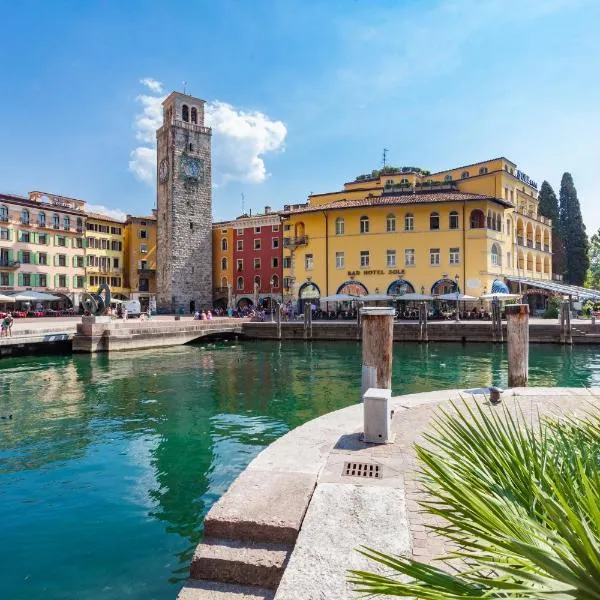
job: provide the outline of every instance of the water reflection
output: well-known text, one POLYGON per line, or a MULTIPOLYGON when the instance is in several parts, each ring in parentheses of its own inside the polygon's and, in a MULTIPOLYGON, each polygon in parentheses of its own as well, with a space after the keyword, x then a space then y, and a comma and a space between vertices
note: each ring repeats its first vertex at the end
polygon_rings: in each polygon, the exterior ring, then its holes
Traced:
MULTIPOLYGON (((0 558, 5 574, 0 581, 1 597, 122 598, 175 597, 173 584, 185 577, 192 551, 202 535, 202 518, 235 477, 263 447, 306 420, 356 402, 360 383, 360 346, 355 343, 224 343, 111 355, 0 360, 0 416, 13 413, 13 420, 0 420, 0 501, 4 509, 0 526, 0 558), (35 558, 43 552, 43 564, 35 558)), ((493 384, 506 385, 506 350, 502 345, 404 345, 394 346, 393 390, 395 394, 451 387, 476 387, 493 384)), ((592 348, 531 347, 531 385, 600 385, 600 359, 592 348)))

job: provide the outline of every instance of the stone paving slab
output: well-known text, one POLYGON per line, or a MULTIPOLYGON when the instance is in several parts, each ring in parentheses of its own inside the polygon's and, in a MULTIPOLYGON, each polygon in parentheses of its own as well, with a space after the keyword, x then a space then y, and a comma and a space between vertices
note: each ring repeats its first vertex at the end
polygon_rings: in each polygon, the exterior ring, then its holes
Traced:
POLYGON ((274 591, 260 588, 253 586, 244 586, 232 584, 203 581, 190 581, 180 590, 177 600, 273 600, 274 596, 274 591))
POLYGON ((206 535, 213 538, 240 539, 251 541, 288 543, 293 544, 296 538, 316 483, 316 475, 295 472, 283 473, 247 469, 236 479, 227 492, 211 509, 206 517, 204 527, 206 535))
POLYGON ((406 555, 410 553, 411 543, 407 523, 404 491, 403 486, 398 488, 388 488, 349 484, 323 483, 318 486, 313 496, 294 550, 275 596, 275 600, 343 600, 357 597, 346 580, 348 569, 367 569, 384 573, 355 550, 360 545, 384 549, 393 554, 406 555))

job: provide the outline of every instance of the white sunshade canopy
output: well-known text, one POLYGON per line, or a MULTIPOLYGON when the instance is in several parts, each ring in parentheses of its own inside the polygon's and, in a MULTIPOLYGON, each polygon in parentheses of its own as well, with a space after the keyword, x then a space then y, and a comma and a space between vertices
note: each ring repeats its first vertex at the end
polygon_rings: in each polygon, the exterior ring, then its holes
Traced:
POLYGON ((395 300, 393 296, 385 294, 366 294, 368 295, 358 296, 358 300, 365 302, 374 301, 390 301, 395 300))
POLYGON ((350 301, 357 300, 359 297, 347 294, 334 294, 324 297, 320 298, 320 301, 325 302, 337 302, 350 301))
POLYGON ((437 300, 456 301, 474 301, 478 299, 473 296, 468 295, 457 292, 451 292, 449 293, 443 294, 436 297, 437 300))
POLYGON ((42 301, 56 301, 64 298, 41 292, 29 291, 24 291, 11 296, 15 301, 23 301, 27 302, 42 301))
POLYGON ((429 295, 417 293, 407 293, 402 295, 395 297, 395 300, 406 301, 420 301, 433 300, 433 297, 429 295))
POLYGON ((0 303, 13 303, 16 301, 14 297, 5 295, 4 294, 0 294, 0 303))
POLYGON ((506 293, 498 292, 500 293, 489 293, 481 295, 479 298, 483 300, 491 300, 495 299, 502 300, 509 300, 520 299, 522 295, 518 294, 506 293))

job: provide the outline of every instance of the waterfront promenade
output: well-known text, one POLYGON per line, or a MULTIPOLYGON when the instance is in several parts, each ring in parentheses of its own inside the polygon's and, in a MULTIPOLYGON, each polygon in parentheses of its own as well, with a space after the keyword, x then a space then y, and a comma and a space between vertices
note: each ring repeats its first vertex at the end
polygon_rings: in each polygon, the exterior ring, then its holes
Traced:
POLYGON ((447 553, 444 542, 427 529, 434 522, 421 512, 418 502, 424 497, 416 476, 418 467, 414 449, 414 443, 423 443, 423 434, 438 409, 452 410, 451 402, 463 399, 483 406, 486 411, 500 412, 506 406, 513 415, 519 410, 530 424, 547 415, 580 414, 590 410, 600 411, 600 388, 515 388, 504 393, 501 406, 490 405, 483 390, 458 389, 400 396, 392 398, 394 444, 368 445, 361 442, 363 406, 359 404, 322 416, 295 429, 261 452, 213 507, 205 519, 205 539, 197 548, 191 567, 192 580, 180 591, 179 600, 330 600, 356 598, 346 580, 347 569, 361 569, 383 573, 381 566, 370 562, 354 550, 361 544, 393 554, 410 555, 424 563, 447 553), (380 477, 363 477, 347 474, 347 463, 377 467, 380 477))
MULTIPOLYGON (((115 329, 112 346, 94 348, 95 351, 116 351, 131 350, 189 343, 207 334, 210 328, 210 335, 238 335, 247 339, 318 340, 343 340, 350 341, 359 339, 356 321, 314 321, 308 331, 301 320, 281 323, 281 335, 278 334, 277 324, 273 322, 252 322, 247 319, 214 318, 210 321, 196 321, 190 316, 184 316, 177 320, 171 315, 160 315, 146 321, 135 319, 113 321, 110 327, 115 329)), ((79 349, 72 343, 78 327, 82 321, 81 317, 64 317, 49 319, 18 319, 13 322, 12 337, 0 338, 0 356, 8 356, 51 353, 70 353, 79 349)), ((503 323, 503 340, 498 340, 492 329, 491 321, 432 321, 428 323, 426 340, 418 323, 409 321, 395 321, 394 326, 394 342, 471 342, 486 343, 506 340, 506 323, 503 323)), ((555 320, 550 320, 531 318, 529 323, 530 343, 551 343, 600 344, 600 324, 592 324, 590 320, 578 319, 571 320, 571 334, 567 341, 563 338, 560 324, 555 320)))

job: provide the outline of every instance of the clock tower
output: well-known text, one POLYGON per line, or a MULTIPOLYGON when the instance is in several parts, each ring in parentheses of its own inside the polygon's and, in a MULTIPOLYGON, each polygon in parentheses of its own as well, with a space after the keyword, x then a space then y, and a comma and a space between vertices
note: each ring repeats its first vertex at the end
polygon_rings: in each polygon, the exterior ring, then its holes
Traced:
POLYGON ((163 101, 163 123, 157 132, 157 307, 160 312, 180 313, 181 307, 187 315, 192 309, 211 308, 212 302, 212 199, 211 174, 211 128, 204 126, 204 101, 184 94, 173 92, 163 101))

